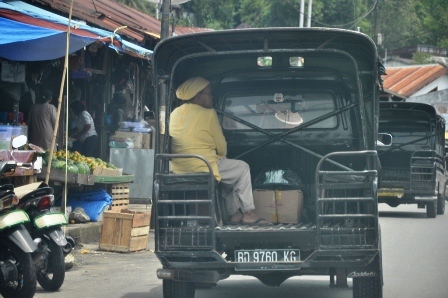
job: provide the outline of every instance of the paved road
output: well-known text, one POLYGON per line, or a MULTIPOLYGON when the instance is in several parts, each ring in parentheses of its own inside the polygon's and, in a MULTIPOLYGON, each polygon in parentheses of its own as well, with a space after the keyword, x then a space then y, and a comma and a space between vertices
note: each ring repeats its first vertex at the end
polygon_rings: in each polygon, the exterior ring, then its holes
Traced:
MULTIPOLYGON (((383 236, 384 298, 418 297, 444 298, 448 297, 447 275, 448 271, 448 214, 432 219, 426 218, 425 210, 412 205, 393 208, 380 204, 380 220, 383 236)), ((160 263, 153 253, 153 240, 151 240, 147 251, 132 253, 115 253, 96 251, 98 245, 87 245, 76 249, 73 253, 76 259, 74 268, 66 272, 66 280, 60 291, 53 293, 44 292, 39 286, 35 297, 64 297, 68 298, 113 297, 131 298, 150 297, 162 297, 162 282, 155 277, 155 270, 160 267, 160 263)), ((278 297, 287 298, 297 297, 318 298, 326 298, 351 297, 351 280, 348 288, 334 289, 328 287, 328 277, 311 278, 307 277, 289 279, 278 288, 267 287, 254 278, 237 276, 221 281, 216 288, 197 290, 196 298, 249 298, 253 297, 262 298, 278 297)))

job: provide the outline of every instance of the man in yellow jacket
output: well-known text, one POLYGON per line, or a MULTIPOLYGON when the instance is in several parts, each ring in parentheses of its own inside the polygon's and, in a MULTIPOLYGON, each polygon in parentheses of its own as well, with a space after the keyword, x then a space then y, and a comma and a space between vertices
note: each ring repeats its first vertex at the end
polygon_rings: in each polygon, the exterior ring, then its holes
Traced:
MULTIPOLYGON (((169 133, 172 138, 171 149, 172 153, 183 154, 196 154, 204 157, 211 164, 214 176, 221 184, 221 195, 225 200, 230 223, 235 224, 256 224, 261 225, 269 223, 263 219, 258 218, 254 211, 254 206, 250 170, 248 164, 242 160, 226 159, 227 146, 217 114, 213 107, 213 98, 209 81, 200 77, 193 77, 181 84, 176 91, 176 97, 186 102, 175 109, 170 116, 170 126, 169 133)), ((172 163, 173 173, 204 172, 208 172, 207 166, 201 161, 197 159, 174 159, 172 163)))

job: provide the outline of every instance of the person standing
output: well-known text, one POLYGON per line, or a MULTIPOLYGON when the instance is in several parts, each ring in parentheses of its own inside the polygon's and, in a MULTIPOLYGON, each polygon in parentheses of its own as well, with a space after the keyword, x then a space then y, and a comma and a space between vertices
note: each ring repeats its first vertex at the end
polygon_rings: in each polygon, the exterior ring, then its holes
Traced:
MULTIPOLYGON (((187 80, 176 89, 176 96, 185 102, 171 113, 169 133, 172 138, 171 149, 172 153, 183 154, 197 154, 202 156, 211 164, 214 176, 221 184, 221 196, 225 201, 228 220, 231 224, 266 225, 270 223, 256 215, 253 197, 250 171, 249 166, 246 162, 239 160, 226 158, 227 150, 227 144, 216 112, 213 107, 213 98, 209 81, 200 77, 194 77, 187 80)), ((172 159, 172 169, 174 173, 203 172, 208 172, 207 165, 198 159, 172 159)))
POLYGON ((113 134, 120 128, 120 122, 123 122, 125 119, 126 97, 122 92, 116 92, 113 96, 111 102, 111 104, 109 108, 111 116, 110 121, 109 131, 112 135, 113 134))
POLYGON ((29 112, 28 129, 29 142, 40 147, 45 150, 50 150, 53 138, 57 112, 56 107, 51 103, 52 99, 52 95, 51 91, 47 90, 43 90, 41 95, 42 96, 38 97, 38 102, 32 105, 29 112))
POLYGON ((98 136, 94 125, 94 121, 91 115, 86 111, 83 103, 79 101, 75 101, 71 107, 74 113, 78 118, 76 126, 77 132, 71 136, 77 140, 73 144, 72 151, 78 151, 83 155, 87 157, 96 157, 96 149, 98 142, 98 136))

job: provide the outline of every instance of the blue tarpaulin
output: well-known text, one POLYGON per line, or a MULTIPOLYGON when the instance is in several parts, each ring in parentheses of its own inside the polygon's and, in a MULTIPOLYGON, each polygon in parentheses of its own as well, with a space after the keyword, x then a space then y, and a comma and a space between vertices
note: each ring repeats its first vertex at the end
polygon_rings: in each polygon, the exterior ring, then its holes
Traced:
MULTIPOLYGON (((21 1, 0 1, 0 57, 17 61, 35 61, 56 59, 65 56, 66 52, 67 30, 69 19, 36 7, 21 1)), ((101 42, 106 43, 112 48, 118 51, 142 58, 148 59, 153 52, 127 41, 123 40, 119 35, 109 31, 89 26, 82 21, 70 20, 70 46, 69 53, 72 53, 94 42, 101 42)))
MULTIPOLYGON (((0 56, 9 60, 24 61, 50 60, 65 56, 66 52, 66 32, 45 28, 35 26, 17 22, 0 17, 0 27, 9 29, 0 31, 0 56)), ((70 48, 69 53, 72 53, 96 41, 96 39, 89 37, 77 36, 72 33, 70 40, 70 48)))
POLYGON ((101 214, 105 209, 112 204, 112 198, 105 190, 99 189, 100 190, 84 191, 79 192, 73 191, 68 194, 67 201, 67 206, 71 206, 72 211, 77 207, 82 207, 88 216, 89 216, 91 221, 96 222, 101 214))

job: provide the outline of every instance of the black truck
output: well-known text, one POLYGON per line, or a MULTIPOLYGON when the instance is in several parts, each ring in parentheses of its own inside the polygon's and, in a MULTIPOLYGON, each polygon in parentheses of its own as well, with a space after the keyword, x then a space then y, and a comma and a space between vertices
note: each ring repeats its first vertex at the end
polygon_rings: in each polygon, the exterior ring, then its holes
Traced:
MULTIPOLYGON (((155 252, 162 265, 156 274, 162 279, 164 297, 194 297, 195 289, 213 286, 232 275, 246 275, 255 277, 267 285, 276 287, 290 277, 310 275, 329 276, 330 285, 347 286, 347 278, 353 278, 353 297, 382 297, 383 279, 377 193, 379 160, 376 152, 378 128, 379 90, 383 69, 379 63, 376 46, 368 36, 354 31, 324 28, 263 28, 253 29, 213 31, 166 38, 156 46, 153 56, 153 83, 156 89, 157 132, 154 173, 155 252), (178 174, 170 171, 170 161, 175 158, 196 158, 211 166, 201 155, 178 155, 170 153, 169 114, 182 103, 175 97, 175 90, 185 79, 200 75, 211 82, 215 108, 219 116, 228 147, 228 158, 242 159, 249 164, 253 180, 272 170, 295 173, 300 179, 300 185, 293 189, 270 188, 258 189, 254 181, 254 192, 266 192, 258 201, 278 199, 277 194, 288 195, 291 200, 270 208, 274 215, 269 226, 229 225, 221 197, 219 184, 211 172, 178 174), (281 207, 290 211, 287 219, 275 214, 281 207)), ((262 215, 264 205, 258 202, 257 211, 262 215)))
POLYGON ((445 155, 445 120, 432 105, 414 102, 380 102, 379 140, 385 136, 388 141, 388 146, 378 146, 378 153, 381 164, 380 187, 378 194, 379 203, 386 203, 392 207, 396 207, 401 204, 417 204, 419 208, 426 208, 427 217, 434 218, 439 214, 445 214, 445 187, 446 181, 445 174, 446 170, 445 155))

